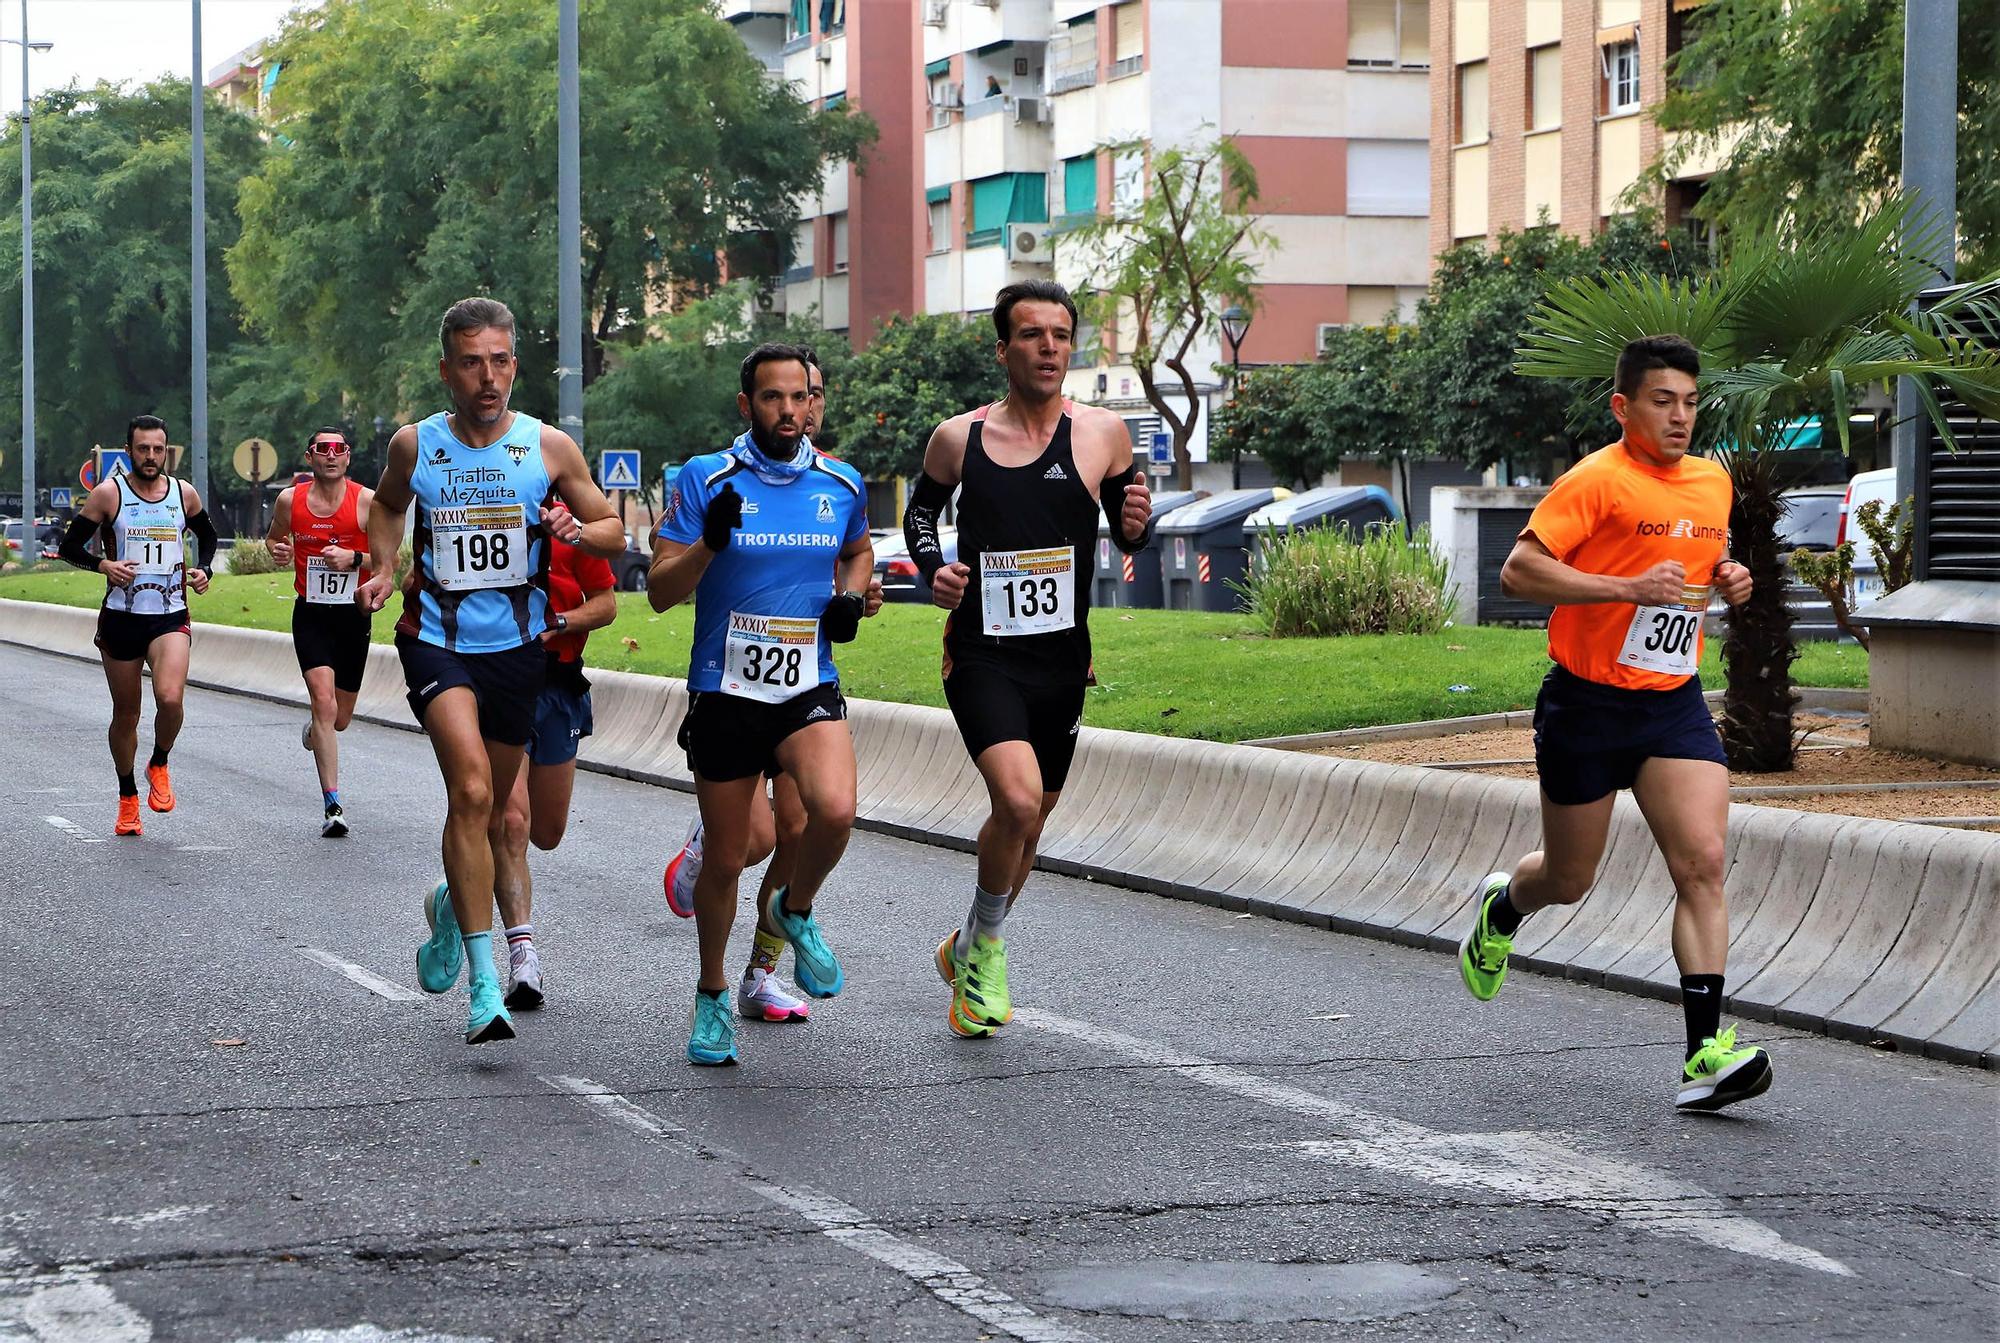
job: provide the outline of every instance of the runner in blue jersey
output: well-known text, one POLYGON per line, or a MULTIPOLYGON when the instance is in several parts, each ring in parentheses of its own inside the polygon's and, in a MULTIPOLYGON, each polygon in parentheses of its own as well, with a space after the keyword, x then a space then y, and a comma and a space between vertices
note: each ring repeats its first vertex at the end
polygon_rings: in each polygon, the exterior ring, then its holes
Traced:
POLYGON ((691 704, 678 736, 694 774, 706 853, 694 893, 701 966, 687 1053, 692 1064, 727 1064, 737 1059, 725 964, 740 879, 766 772, 781 770, 795 782, 806 817, 792 880, 761 903, 758 929, 793 948, 795 980, 809 997, 831 997, 845 979, 813 916, 813 900, 844 850, 855 811, 856 767, 831 646, 856 637, 873 563, 863 484, 854 469, 815 452, 804 435, 810 404, 807 355, 795 346, 760 344, 743 360, 738 407, 751 426, 728 450, 695 457, 681 468, 656 539, 648 589, 651 605, 661 612, 693 595, 696 615, 688 682, 691 704))
POLYGON ((416 503, 412 556, 396 638, 413 712, 432 742, 448 792, 443 848, 445 875, 425 902, 430 935, 417 953, 419 981, 432 994, 450 991, 464 963, 471 997, 466 1040, 474 1045, 515 1035, 496 976, 491 944, 495 854, 504 844, 502 802, 511 794, 535 720, 547 658, 540 638, 552 620, 547 593, 550 541, 566 541, 607 559, 624 551, 623 527, 594 481, 581 452, 570 437, 508 407, 516 370, 514 317, 504 304, 479 297, 454 303, 442 319, 440 372, 455 408, 395 432, 367 522, 373 576, 356 593, 367 610, 380 610, 392 592, 407 512, 416 503))

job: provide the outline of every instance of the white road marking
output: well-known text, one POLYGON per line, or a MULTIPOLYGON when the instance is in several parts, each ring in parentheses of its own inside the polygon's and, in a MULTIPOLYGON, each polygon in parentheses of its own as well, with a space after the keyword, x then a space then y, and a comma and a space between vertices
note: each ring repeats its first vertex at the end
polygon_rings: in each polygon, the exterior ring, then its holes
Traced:
MULTIPOLYGON (((316 1328, 293 1331, 274 1343, 494 1343, 490 1338, 440 1334, 417 1329, 386 1330, 369 1322, 337 1329, 316 1328)), ((248 1337, 240 1339, 236 1343, 260 1343, 248 1337)))
POLYGON ((362 966, 349 962, 320 949, 309 947, 298 947, 298 954, 338 973, 376 994, 391 1001, 405 1002, 422 1001, 423 994, 386 979, 362 966))
POLYGON ((166 1207, 144 1213, 108 1216, 104 1220, 110 1223, 134 1228, 182 1220, 211 1210, 212 1205, 179 1205, 166 1207))
POLYGON ((1657 1234, 1693 1240, 1716 1248, 1836 1275, 1853 1276, 1853 1271, 1838 1260, 1787 1241, 1770 1227, 1730 1211, 1718 1197, 1655 1169, 1588 1153, 1554 1135, 1528 1132, 1455 1134, 1433 1130, 1096 1025, 1037 1009, 1017 1009, 1017 1016, 1028 1025, 1151 1065, 1243 1098, 1325 1122, 1358 1136, 1298 1143, 1296 1148, 1317 1159, 1362 1166, 1450 1187, 1482 1190, 1520 1201, 1562 1206, 1606 1215, 1657 1234))
POLYGON ((190 853, 225 852, 234 852, 234 846, 218 845, 181 845, 176 847, 176 851, 190 853))
MULTIPOLYGON (((49 1273, 20 1276, 0 1276, 0 1340, 42 1343, 150 1343, 153 1329, 145 1318, 123 1302, 88 1267, 66 1266, 49 1273)), ((16 1247, 0 1247, 0 1263, 14 1263, 22 1257, 16 1247)))
POLYGON ((61 816, 50 815, 44 818, 47 823, 84 843, 100 843, 103 837, 86 833, 81 827, 61 816))
POLYGON ((706 1143, 681 1128, 587 1078, 543 1076, 543 1082, 582 1101, 610 1120, 645 1136, 670 1140, 697 1154, 730 1162, 750 1189, 773 1204, 799 1214, 834 1241, 904 1275, 944 1303, 1024 1343, 1096 1343, 1092 1335, 1041 1316, 955 1260, 898 1237, 873 1223, 862 1211, 810 1188, 780 1186, 755 1178, 742 1156, 706 1143))

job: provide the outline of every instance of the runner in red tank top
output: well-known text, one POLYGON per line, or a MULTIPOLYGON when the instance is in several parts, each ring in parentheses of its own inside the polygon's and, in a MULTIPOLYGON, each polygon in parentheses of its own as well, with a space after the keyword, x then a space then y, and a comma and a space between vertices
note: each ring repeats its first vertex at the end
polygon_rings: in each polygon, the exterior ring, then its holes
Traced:
POLYGON ((282 491, 276 503, 268 538, 274 559, 294 565, 296 599, 292 626, 295 652, 310 695, 310 716, 301 735, 302 744, 314 753, 323 801, 322 836, 345 837, 347 826, 339 794, 337 733, 345 730, 352 718, 367 659, 372 615, 355 600, 358 586, 370 576, 365 567, 367 513, 373 492, 348 478, 350 447, 339 428, 322 428, 306 445, 311 477, 282 491))

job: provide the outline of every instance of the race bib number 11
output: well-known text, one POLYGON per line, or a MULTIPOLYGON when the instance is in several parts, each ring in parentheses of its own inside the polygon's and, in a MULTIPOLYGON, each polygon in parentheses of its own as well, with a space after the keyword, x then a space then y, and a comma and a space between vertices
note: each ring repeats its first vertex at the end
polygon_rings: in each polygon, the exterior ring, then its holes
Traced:
POLYGON ((998 637, 1068 630, 1075 626, 1074 550, 1068 546, 1013 552, 983 552, 981 556, 981 591, 984 632, 998 637))
POLYGON ((725 694, 779 704, 818 685, 820 679, 818 661, 818 619, 807 617, 776 617, 732 612, 729 618, 721 689, 725 694))
POLYGON ((431 514, 433 578, 440 587, 460 591, 519 586, 527 582, 529 546, 524 508, 520 504, 488 505, 433 509, 431 514))
POLYGON ((184 539, 179 529, 171 526, 129 528, 126 532, 126 558, 133 562, 138 574, 171 574, 181 566, 184 556, 184 539))

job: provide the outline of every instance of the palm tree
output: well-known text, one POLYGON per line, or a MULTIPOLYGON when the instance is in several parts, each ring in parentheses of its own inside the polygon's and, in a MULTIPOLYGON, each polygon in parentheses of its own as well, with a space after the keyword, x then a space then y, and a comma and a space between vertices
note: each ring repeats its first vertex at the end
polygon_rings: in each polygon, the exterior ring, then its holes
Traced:
POLYGON ((1772 234, 1738 245, 1715 272, 1695 282, 1621 274, 1572 280, 1553 287, 1533 316, 1515 365, 1521 374, 1582 380, 1579 405, 1602 406, 1622 346, 1641 335, 1682 334, 1701 351, 1703 368, 1696 450, 1711 452, 1727 466, 1735 486, 1729 550, 1754 576, 1753 598, 1730 615, 1723 651, 1727 682, 1723 734, 1733 767, 1762 773, 1793 767, 1791 662, 1795 659, 1777 532, 1782 510, 1775 453, 1787 422, 1816 414, 1835 428, 1842 451, 1847 452, 1849 407, 1868 387, 1912 377, 1927 417, 1955 451, 1940 391, 1988 416, 2000 416, 2000 276, 1958 288, 1923 312, 1911 312, 1916 299, 1937 272, 1921 258, 1938 253, 1906 200, 1897 199, 1861 225, 1811 229, 1788 241, 1772 234))

